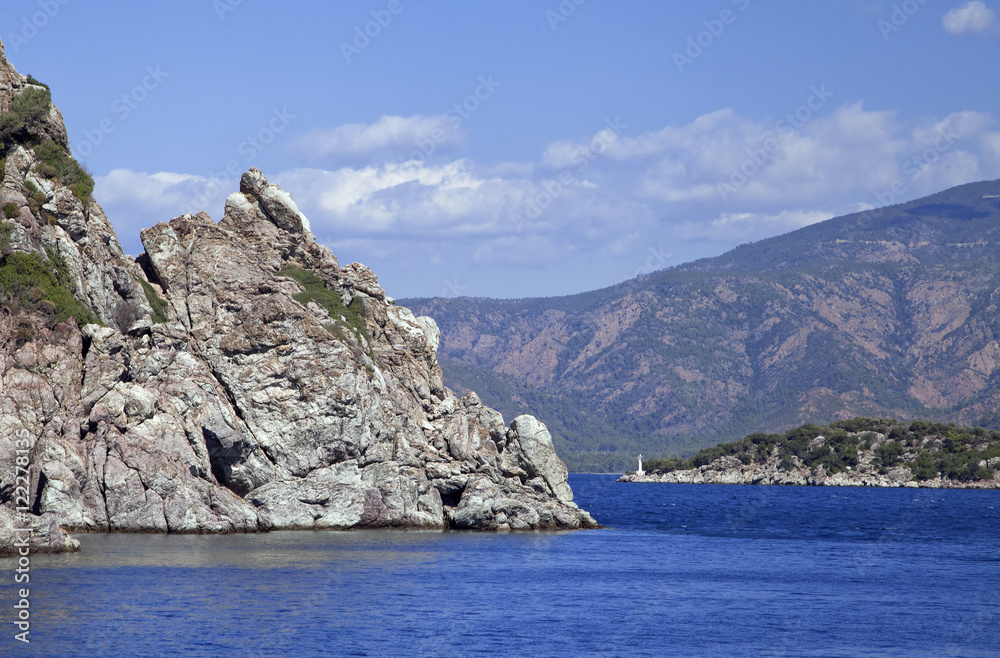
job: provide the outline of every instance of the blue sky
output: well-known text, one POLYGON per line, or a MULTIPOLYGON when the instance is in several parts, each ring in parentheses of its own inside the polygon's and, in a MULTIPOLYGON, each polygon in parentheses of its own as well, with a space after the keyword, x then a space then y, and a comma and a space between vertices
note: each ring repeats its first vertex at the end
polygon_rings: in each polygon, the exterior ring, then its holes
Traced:
POLYGON ((17 70, 48 83, 66 121, 74 153, 96 175, 96 193, 129 253, 140 253, 139 229, 198 208, 219 220, 226 195, 238 189, 238 174, 254 165, 292 194, 319 238, 344 264, 357 260, 373 268, 390 295, 523 297, 573 293, 600 287, 855 210, 915 198, 961 183, 1000 177, 1000 18, 999 0, 903 0, 632 2, 625 0, 324 2, 252 0, 141 2, 86 0, 6 0, 0 7, 0 35, 17 70))

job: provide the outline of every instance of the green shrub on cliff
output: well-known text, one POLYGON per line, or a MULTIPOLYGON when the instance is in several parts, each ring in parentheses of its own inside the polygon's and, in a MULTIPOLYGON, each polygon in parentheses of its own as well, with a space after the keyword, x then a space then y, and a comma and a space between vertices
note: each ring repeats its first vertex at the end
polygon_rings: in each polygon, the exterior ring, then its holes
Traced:
POLYGON ((47 200, 45 193, 40 190, 30 179, 24 179, 24 186, 27 192, 27 200, 30 211, 34 214, 38 213, 47 200))
POLYGON ((81 165, 64 149, 50 139, 45 139, 34 146, 34 151, 39 163, 38 170, 43 176, 57 180, 70 189, 73 193, 82 203, 86 203, 95 186, 94 180, 88 171, 81 165))
POLYGON ((51 102, 51 97, 48 90, 34 87, 28 87, 12 99, 7 111, 0 118, 0 144, 5 148, 13 144, 27 144, 34 140, 39 133, 44 119, 48 113, 51 102))
POLYGON ((156 325, 167 322, 166 311, 169 304, 158 295, 152 285, 140 278, 139 282, 144 292, 145 296, 153 311, 151 319, 156 325))
POLYGON ((333 320, 344 325, 358 336, 363 337, 370 350, 371 337, 364 322, 363 315, 363 307, 359 298, 355 297, 349 305, 345 305, 340 295, 337 291, 327 288, 323 280, 311 272, 302 268, 286 264, 277 274, 294 279, 304 287, 304 291, 294 296, 297 301, 304 305, 313 302, 327 310, 333 320))
POLYGON ((28 87, 12 99, 9 107, 0 117, 0 152, 18 144, 34 149, 38 164, 37 170, 44 177, 57 179, 70 190, 85 205, 94 188, 94 181, 89 172, 74 159, 66 149, 45 136, 43 124, 51 108, 51 96, 47 86, 29 77, 29 82, 45 88, 28 87))
POLYGON ((71 291, 69 275, 65 261, 59 254, 50 250, 47 259, 35 253, 14 252, 0 259, 0 288, 10 306, 30 311, 38 311, 49 316, 53 323, 63 322, 73 316, 81 328, 84 324, 98 322, 93 313, 74 297, 71 291))
POLYGON ((11 223, 4 222, 0 224, 0 255, 2 257, 8 246, 10 236, 13 231, 14 227, 11 223))
POLYGON ((50 90, 50 86, 48 84, 41 82, 36 79, 29 73, 27 76, 27 82, 28 84, 40 86, 47 90, 50 90))

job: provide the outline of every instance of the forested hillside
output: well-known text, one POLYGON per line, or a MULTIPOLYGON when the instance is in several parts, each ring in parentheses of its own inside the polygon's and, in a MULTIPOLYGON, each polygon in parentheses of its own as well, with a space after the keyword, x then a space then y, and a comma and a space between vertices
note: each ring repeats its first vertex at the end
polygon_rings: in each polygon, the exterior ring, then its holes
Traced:
POLYGON ((644 470, 651 478, 676 472, 700 469, 709 475, 708 480, 723 480, 738 473, 750 480, 789 483, 789 478, 800 478, 805 484, 811 479, 822 481, 842 473, 841 484, 880 486, 897 486, 911 482, 941 486, 996 486, 995 473, 1000 465, 1000 431, 923 421, 900 422, 896 419, 854 417, 822 426, 807 424, 780 434, 757 433, 736 441, 701 450, 691 458, 665 458, 646 460, 644 470))
POLYGON ((739 247, 724 255, 660 271, 600 291, 565 297, 513 300, 471 299, 400 300, 418 313, 434 316, 443 331, 440 358, 448 385, 460 392, 471 389, 509 417, 529 408, 552 428, 559 453, 573 470, 620 470, 633 464, 634 455, 678 456, 753 433, 783 431, 806 422, 822 423, 854 416, 880 416, 996 426, 1000 401, 1000 312, 1000 180, 963 185, 907 204, 832 219, 782 236, 739 247))

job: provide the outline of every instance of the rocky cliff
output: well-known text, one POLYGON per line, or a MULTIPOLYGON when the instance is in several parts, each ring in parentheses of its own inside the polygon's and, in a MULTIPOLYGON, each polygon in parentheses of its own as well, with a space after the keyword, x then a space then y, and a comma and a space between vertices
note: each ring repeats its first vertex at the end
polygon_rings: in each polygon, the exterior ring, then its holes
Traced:
POLYGON ((513 530, 595 527, 593 519, 573 503, 565 466, 555 453, 549 431, 533 417, 521 414, 508 425, 473 393, 459 399, 445 387, 436 357, 440 331, 430 317, 418 317, 386 295, 369 269, 357 263, 344 266, 316 240, 291 197, 254 168, 245 174, 218 224, 204 213, 179 217, 141 232, 145 253, 135 260, 124 255, 109 221, 90 195, 92 181, 70 156, 62 120, 45 87, 21 75, 6 61, 0 44, 0 130, 4 160, 0 198, 0 415, 0 551, 10 551, 29 526, 33 551, 72 550, 77 544, 64 530, 131 532, 252 532, 280 529, 390 527, 513 530))

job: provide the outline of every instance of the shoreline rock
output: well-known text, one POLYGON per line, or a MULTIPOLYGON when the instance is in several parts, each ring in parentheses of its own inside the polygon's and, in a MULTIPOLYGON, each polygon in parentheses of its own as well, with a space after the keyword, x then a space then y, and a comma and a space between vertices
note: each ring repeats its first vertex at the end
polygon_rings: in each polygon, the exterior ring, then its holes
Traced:
MULTIPOLYGON (((218 223, 205 213, 186 214, 140 231, 145 252, 136 260, 125 255, 104 212, 91 197, 86 203, 49 176, 29 144, 19 144, 8 155, 0 187, 0 202, 18 206, 16 217, 0 219, 6 235, 5 253, 17 252, 46 268, 61 268, 60 281, 97 321, 81 326, 72 318, 60 323, 44 305, 0 304, 0 553, 11 553, 18 529, 32 525, 32 552, 78 549, 68 532, 227 533, 293 529, 404 528, 510 530, 598 528, 593 518, 573 503, 566 470, 543 423, 523 415, 506 424, 500 413, 485 406, 473 392, 461 399, 445 387, 437 353, 440 332, 431 317, 418 317, 386 296, 371 270, 357 262, 344 266, 316 239, 291 196, 253 167, 245 173, 218 223)), ((26 80, 5 60, 0 43, 0 111, 25 89, 26 80)), ((61 118, 51 104, 52 124, 41 125, 55 142, 66 147, 61 118)))
POLYGON ((674 471, 662 474, 649 473, 641 476, 627 474, 618 478, 616 482, 638 483, 715 484, 874 487, 896 488, 900 487, 915 488, 1000 489, 1000 474, 989 480, 961 482, 939 477, 922 481, 915 481, 909 468, 901 467, 893 468, 883 475, 871 467, 870 452, 867 459, 863 456, 858 470, 844 471, 834 474, 828 474, 822 470, 799 468, 790 471, 779 468, 777 456, 773 456, 764 464, 745 464, 735 456, 725 456, 696 469, 674 471))
MULTIPOLYGON (((0 320, 0 333, 9 337, 0 353, 2 433, 30 445, 31 518, 73 531, 204 533, 258 532, 281 529, 337 529, 385 527, 521 530, 590 528, 598 524, 573 503, 566 467, 556 455, 547 428, 530 415, 518 416, 509 425, 473 393, 461 399, 444 387, 435 352, 436 325, 386 301, 372 273, 359 265, 344 267, 303 228, 296 236, 278 227, 272 213, 296 217, 295 206, 265 208, 241 191, 227 202, 227 215, 216 225, 206 214, 186 215, 143 231, 146 270, 133 272, 165 299, 165 323, 137 322, 126 330, 67 322, 49 329, 38 325, 35 340, 18 346, 13 315, 0 320), (284 271, 307 272, 349 307, 355 299, 361 329, 316 303, 302 299, 304 286, 284 271)), ((243 185, 270 199, 289 199, 252 169, 243 185)), ((0 439, 0 452, 14 456, 14 439, 0 439)), ((14 530, 0 517, 0 536, 14 530)), ((14 468, 4 472, 4 485, 14 480, 14 468)))

